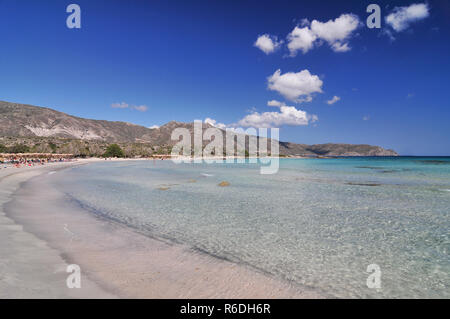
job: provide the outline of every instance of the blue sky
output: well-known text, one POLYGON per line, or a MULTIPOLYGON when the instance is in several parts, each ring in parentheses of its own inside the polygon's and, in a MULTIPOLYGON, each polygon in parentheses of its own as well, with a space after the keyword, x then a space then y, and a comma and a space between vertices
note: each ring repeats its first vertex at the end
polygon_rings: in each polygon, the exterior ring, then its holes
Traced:
POLYGON ((0 0, 0 100, 45 106, 80 117, 126 121, 146 126, 160 125, 172 120, 183 121, 210 118, 228 125, 239 123, 255 112, 258 118, 268 112, 279 120, 280 136, 282 140, 309 144, 335 142, 372 144, 394 149, 404 155, 450 155, 450 106, 447 89, 450 83, 449 55, 450 51, 450 6, 449 1, 232 1, 116 1, 83 0, 24 1, 0 0), (311 31, 316 38, 307 52, 289 50, 289 35, 296 26, 311 31), (361 23, 344 38, 335 35, 336 25, 325 23, 339 18, 344 14, 351 14, 361 23), (395 7, 408 7, 414 4, 424 4, 427 9, 426 17, 408 19, 400 14, 392 16, 397 24, 385 22, 387 16, 398 11, 395 7), (366 8, 371 2, 381 5, 382 29, 369 29, 365 24, 367 16, 366 8), (66 6, 76 2, 81 8, 81 29, 69 29, 66 25, 66 6), (265 33, 276 42, 283 41, 274 52, 267 54, 253 44, 265 33), (292 79, 281 77, 269 89, 269 79, 279 69, 281 76, 292 73, 295 94, 288 94, 292 79), (307 88, 294 81, 302 70, 308 70, 308 79, 314 79, 307 88), (332 48, 335 43, 348 46, 339 52, 332 48), (279 101, 280 107, 266 105, 273 100, 279 101), (335 95, 341 99, 333 104, 327 104, 335 95), (130 107, 111 107, 122 102, 130 107))

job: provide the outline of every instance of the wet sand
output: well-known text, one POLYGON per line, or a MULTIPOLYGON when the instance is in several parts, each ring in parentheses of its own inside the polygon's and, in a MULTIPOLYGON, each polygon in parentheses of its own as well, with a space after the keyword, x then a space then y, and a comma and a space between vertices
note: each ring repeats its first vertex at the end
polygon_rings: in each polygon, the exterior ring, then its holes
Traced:
POLYGON ((63 170, 59 171, 54 168, 46 167, 15 175, 0 178, 1 189, 0 204, 4 204, 0 214, 0 241, 11 243, 0 247, 0 297, 61 298, 282 298, 321 298, 319 294, 284 282, 245 266, 222 260, 193 250, 189 247, 145 236, 131 228, 97 216, 93 213, 84 210, 48 184, 46 180, 49 174, 64 174, 63 170), (67 289, 66 284, 67 274, 65 270, 67 264, 76 264, 81 267, 82 289, 67 289))
POLYGON ((66 279, 70 274, 66 272, 68 264, 59 251, 56 250, 30 232, 24 231, 23 226, 6 216, 3 205, 12 199, 13 193, 19 189, 21 183, 35 176, 64 167, 82 164, 83 162, 73 163, 54 163, 43 166, 16 168, 12 167, 0 170, 0 299, 15 298, 116 298, 116 296, 101 288, 95 283, 87 278, 82 281, 83 289, 68 289, 66 279))

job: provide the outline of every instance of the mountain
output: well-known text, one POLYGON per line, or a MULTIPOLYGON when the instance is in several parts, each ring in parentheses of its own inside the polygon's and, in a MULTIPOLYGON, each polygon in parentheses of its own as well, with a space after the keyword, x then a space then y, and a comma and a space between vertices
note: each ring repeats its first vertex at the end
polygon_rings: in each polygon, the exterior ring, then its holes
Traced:
POLYGON ((90 140, 104 140, 110 142, 146 142, 151 140, 150 135, 152 130, 144 127, 124 122, 115 122, 100 120, 93 120, 80 118, 73 116, 47 108, 21 104, 11 103, 0 101, 0 136, 16 136, 31 137, 35 136, 46 137, 57 137, 90 140))
MULTIPOLYGON (((68 144, 73 145, 67 151, 77 151, 76 145, 84 144, 83 148, 90 149, 91 154, 94 148, 98 153, 109 143, 119 143, 128 150, 132 144, 134 150, 144 148, 147 144, 146 154, 154 152, 163 145, 172 146, 177 142, 171 140, 172 131, 176 128, 181 127, 187 128, 192 134, 193 130, 193 123, 185 123, 173 121, 158 128, 152 129, 129 123, 112 121, 85 119, 73 116, 47 108, 0 101, 0 133, 1 141, 18 142, 29 144, 33 141, 41 147, 34 148, 39 151, 46 149, 45 142, 54 150, 53 144, 58 148, 68 144)), ((396 151, 384 149, 378 146, 346 144, 325 144, 311 145, 280 142, 280 155, 320 156, 397 156, 396 151)), ((212 126, 208 124, 202 124, 204 129, 212 126)), ((138 154, 138 151, 134 151, 129 154, 138 154)))
POLYGON ((333 143, 309 145, 284 142, 280 142, 280 154, 289 155, 329 156, 399 156, 394 150, 388 149, 387 150, 379 146, 375 146, 364 144, 353 144, 333 143))

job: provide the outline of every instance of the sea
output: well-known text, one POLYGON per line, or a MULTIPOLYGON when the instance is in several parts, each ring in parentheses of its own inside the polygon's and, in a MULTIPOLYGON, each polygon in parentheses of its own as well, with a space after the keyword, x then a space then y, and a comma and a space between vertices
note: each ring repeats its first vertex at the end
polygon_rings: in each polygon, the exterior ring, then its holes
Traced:
POLYGON ((450 298, 450 157, 353 157, 324 159, 280 159, 278 172, 274 174, 260 174, 260 163, 251 163, 248 159, 243 163, 175 163, 170 160, 108 161, 73 167, 51 176, 51 182, 73 202, 94 214, 128 226, 146 235, 173 243, 186 245, 195 251, 242 265, 299 287, 310 288, 330 298, 450 298), (224 181, 230 184, 224 187, 218 185, 224 181))

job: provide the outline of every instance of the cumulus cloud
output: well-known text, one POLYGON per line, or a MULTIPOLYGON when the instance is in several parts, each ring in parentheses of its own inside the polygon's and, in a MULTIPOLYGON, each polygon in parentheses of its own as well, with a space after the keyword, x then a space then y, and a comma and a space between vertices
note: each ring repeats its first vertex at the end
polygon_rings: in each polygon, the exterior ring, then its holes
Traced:
POLYGON ((317 75, 313 75, 306 69, 296 73, 292 72, 281 74, 281 69, 277 69, 268 79, 268 89, 278 92, 288 100, 299 103, 302 102, 311 102, 313 93, 321 93, 323 83, 317 75))
POLYGON ((304 126, 318 121, 317 115, 307 113, 306 111, 300 110, 293 106, 289 106, 282 102, 275 100, 267 101, 267 105, 270 106, 279 108, 279 111, 267 112, 258 112, 254 110, 236 123, 228 124, 219 123, 215 120, 211 118, 206 118, 204 122, 220 129, 234 131, 236 128, 241 127, 267 128, 278 127, 285 125, 296 126, 304 126))
POLYGON ((358 27, 360 23, 358 16, 351 14, 343 14, 334 20, 330 20, 324 23, 316 20, 313 20, 310 27, 313 32, 320 38, 326 41, 333 47, 337 48, 348 47, 348 43, 345 43, 351 35, 358 27))
POLYGON ((411 23, 428 17, 429 15, 429 9, 428 4, 424 3, 416 3, 418 4, 413 4, 409 6, 402 7, 398 7, 394 8, 393 12, 386 16, 385 20, 387 24, 391 26, 396 32, 400 32, 405 30, 409 27, 411 23))
POLYGON ((333 98, 327 101, 327 104, 331 105, 339 101, 341 98, 337 96, 333 96, 333 98))
MULTIPOLYGON (((311 31, 309 27, 299 28, 297 25, 290 34, 289 32, 287 39, 288 39, 288 47, 291 56, 295 56, 299 50, 304 54, 313 48, 315 42, 318 37, 311 31)), ((304 23, 310 23, 305 21, 304 23)))
POLYGON ((111 104, 112 109, 113 108, 124 109, 128 108, 134 110, 141 111, 139 112, 144 112, 148 110, 148 107, 145 105, 140 105, 138 106, 134 105, 130 105, 124 102, 120 102, 122 103, 115 103, 111 104))
POLYGON ((155 125, 149 127, 147 128, 153 129, 157 129, 161 126, 155 125))
POLYGON ((338 52, 345 52, 351 49, 348 42, 353 33, 361 24, 358 16, 351 14, 343 14, 336 19, 323 22, 314 19, 310 24, 307 19, 303 19, 301 24, 302 28, 296 26, 291 33, 289 33, 287 37, 288 41, 288 47, 291 56, 295 56, 299 50, 304 54, 319 44, 321 40, 327 42, 333 51, 338 52))
POLYGON ((283 42, 282 40, 278 41, 277 37, 276 36, 272 36, 268 34, 264 34, 259 36, 254 44, 254 46, 258 48, 264 52, 264 53, 269 54, 274 52, 280 47, 283 42))
POLYGON ((264 128, 279 127, 284 125, 299 126, 307 125, 314 122, 318 120, 318 117, 315 115, 311 115, 304 111, 300 110, 293 106, 288 106, 281 102, 273 100, 268 102, 268 106, 275 106, 279 107, 280 111, 274 112, 254 112, 246 116, 238 122, 238 125, 245 127, 251 127, 264 128))

